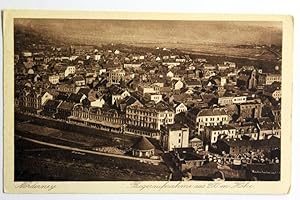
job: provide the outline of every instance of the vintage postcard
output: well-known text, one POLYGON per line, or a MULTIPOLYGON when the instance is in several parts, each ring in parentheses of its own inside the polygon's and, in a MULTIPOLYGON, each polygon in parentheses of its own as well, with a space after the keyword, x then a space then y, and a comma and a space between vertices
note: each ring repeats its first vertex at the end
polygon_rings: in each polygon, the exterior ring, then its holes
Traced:
POLYGON ((11 193, 185 193, 287 194, 291 186, 291 120, 293 22, 292 16, 266 15, 191 14, 156 13, 94 12, 9 10, 3 12, 4 22, 4 192, 11 193))

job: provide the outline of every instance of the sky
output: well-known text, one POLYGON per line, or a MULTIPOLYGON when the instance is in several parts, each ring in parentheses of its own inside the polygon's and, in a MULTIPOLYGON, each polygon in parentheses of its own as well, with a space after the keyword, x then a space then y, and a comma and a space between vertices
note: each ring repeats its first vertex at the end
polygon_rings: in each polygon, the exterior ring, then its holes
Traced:
POLYGON ((32 28, 44 34, 48 34, 57 36, 72 42, 84 42, 96 44, 109 43, 124 43, 139 44, 144 43, 167 44, 208 44, 215 43, 232 45, 243 44, 281 44, 282 36, 282 28, 280 22, 269 22, 215 21, 180 21, 150 20, 105 20, 83 19, 15 19, 15 25, 20 25, 32 28))

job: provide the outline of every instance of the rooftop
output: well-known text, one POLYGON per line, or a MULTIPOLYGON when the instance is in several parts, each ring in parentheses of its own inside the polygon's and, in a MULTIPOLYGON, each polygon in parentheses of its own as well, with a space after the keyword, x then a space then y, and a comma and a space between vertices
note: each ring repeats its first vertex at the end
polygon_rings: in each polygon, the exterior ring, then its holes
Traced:
POLYGON ((140 150, 150 150, 155 149, 155 147, 147 138, 143 136, 143 137, 140 138, 132 147, 133 149, 140 150))

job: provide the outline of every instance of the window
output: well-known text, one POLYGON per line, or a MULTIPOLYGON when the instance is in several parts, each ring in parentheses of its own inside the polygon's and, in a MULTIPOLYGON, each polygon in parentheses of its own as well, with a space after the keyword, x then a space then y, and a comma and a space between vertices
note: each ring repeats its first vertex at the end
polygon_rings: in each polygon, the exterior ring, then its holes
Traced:
POLYGON ((181 143, 181 139, 180 140, 179 138, 178 143, 181 143))

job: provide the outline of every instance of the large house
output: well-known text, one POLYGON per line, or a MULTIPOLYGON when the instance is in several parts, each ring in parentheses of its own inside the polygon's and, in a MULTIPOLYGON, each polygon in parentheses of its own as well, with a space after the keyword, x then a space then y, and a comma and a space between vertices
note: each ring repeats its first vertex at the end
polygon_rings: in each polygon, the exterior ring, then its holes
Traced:
POLYGON ((238 138, 239 136, 237 133, 236 128, 232 126, 225 124, 227 125, 209 126, 205 128, 205 132, 203 140, 205 143, 211 145, 217 142, 219 140, 217 139, 227 138, 231 139, 232 138, 238 138))
POLYGON ((170 125, 164 126, 162 129, 163 134, 162 135, 162 143, 165 150, 170 151, 174 150, 174 148, 184 148, 189 147, 189 129, 186 125, 178 124, 172 124, 170 125))
POLYGON ((111 71, 110 70, 108 79, 109 85, 117 84, 120 84, 121 81, 124 80, 125 76, 125 70, 121 69, 115 69, 111 71))
POLYGON ((258 100, 256 100, 252 102, 240 103, 242 104, 237 104, 240 119, 251 118, 259 118, 261 117, 262 109, 262 103, 258 100))
POLYGON ((38 113, 42 108, 48 100, 52 100, 53 99, 53 95, 45 91, 43 92, 31 90, 29 91, 23 91, 20 102, 21 109, 29 112, 38 113))
POLYGON ((223 108, 212 108, 214 109, 205 108, 201 109, 201 108, 194 107, 187 111, 187 117, 190 122, 190 126, 195 130, 195 134, 200 135, 204 134, 204 128, 208 126, 214 126, 228 124, 230 119, 229 118, 228 114, 226 112, 223 108))

